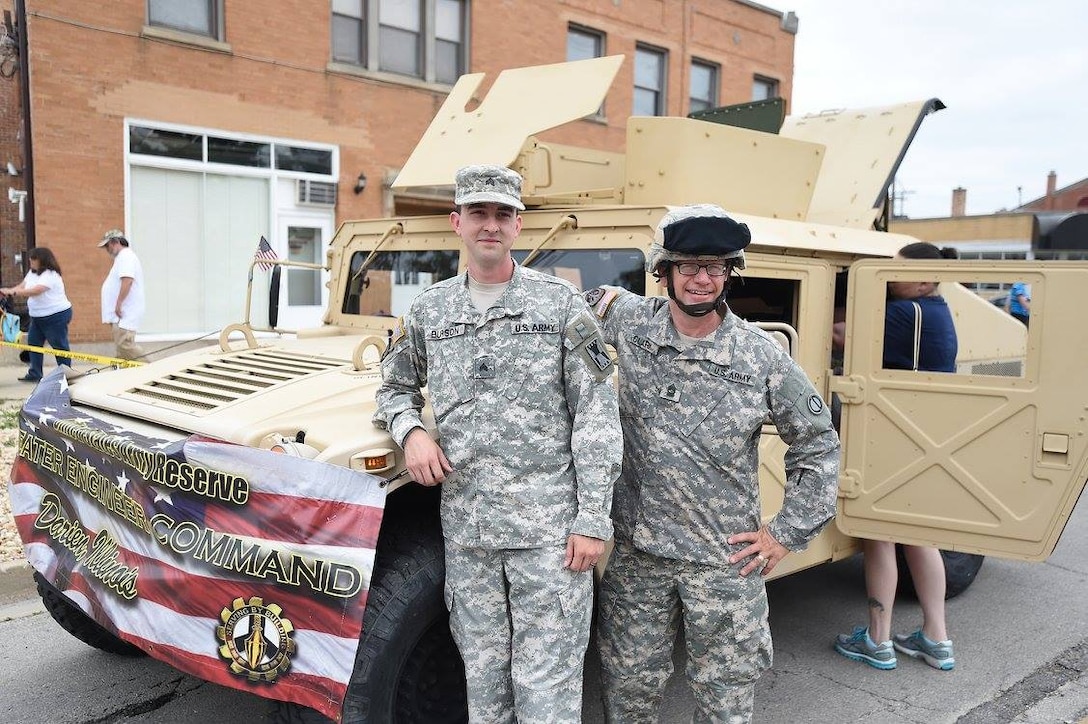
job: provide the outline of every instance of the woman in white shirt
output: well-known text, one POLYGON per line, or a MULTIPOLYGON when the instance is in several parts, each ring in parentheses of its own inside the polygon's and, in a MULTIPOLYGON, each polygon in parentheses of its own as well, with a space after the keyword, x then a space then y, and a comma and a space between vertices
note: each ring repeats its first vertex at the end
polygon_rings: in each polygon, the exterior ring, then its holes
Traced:
MULTIPOLYGON (((29 345, 40 347, 47 341, 54 350, 70 351, 68 329, 72 316, 72 305, 66 295, 60 267, 54 254, 48 248, 38 247, 29 252, 30 271, 18 286, 0 289, 0 294, 14 296, 21 295, 27 297, 27 307, 31 318, 27 340, 29 345)), ((20 381, 38 382, 43 376, 43 353, 31 351, 30 356, 30 368, 20 381)), ((58 365, 71 365, 70 359, 57 355, 56 360, 58 365)))

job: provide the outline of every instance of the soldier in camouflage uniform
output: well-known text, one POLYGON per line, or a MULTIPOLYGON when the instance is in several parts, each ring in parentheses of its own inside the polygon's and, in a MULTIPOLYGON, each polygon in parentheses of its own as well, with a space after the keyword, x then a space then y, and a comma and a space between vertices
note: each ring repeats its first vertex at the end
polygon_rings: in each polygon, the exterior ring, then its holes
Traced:
POLYGON ((732 314, 724 302, 731 270, 742 269, 750 232, 715 206, 699 205, 671 210, 660 220, 646 267, 667 285, 669 298, 645 298, 618 288, 602 287, 585 293, 600 320, 605 339, 618 351, 621 417, 626 452, 613 503, 616 545, 600 589, 599 634, 606 715, 610 722, 656 722, 662 693, 672 670, 671 651, 682 615, 688 652, 687 677, 697 701, 695 722, 745 722, 751 719, 755 682, 772 661, 764 578, 790 551, 802 548, 833 518, 840 445, 826 407, 802 370, 770 335, 732 314), (761 427, 768 418, 790 446, 784 460, 789 479, 782 509, 762 526, 757 468, 761 427))
POLYGON ((567 282, 517 265, 509 252, 521 228, 520 175, 501 166, 469 166, 458 172, 452 225, 465 244, 468 273, 435 284, 420 294, 400 321, 382 363, 383 383, 378 392, 374 423, 386 429, 404 449, 407 466, 417 483, 442 486, 441 516, 446 546, 446 597, 452 632, 466 666, 470 719, 474 722, 580 722, 583 668, 592 611, 592 569, 612 532, 610 509, 613 485, 621 467, 622 443, 612 365, 595 320, 576 287, 567 282), (442 446, 430 438, 420 419, 423 386, 427 387, 442 446))

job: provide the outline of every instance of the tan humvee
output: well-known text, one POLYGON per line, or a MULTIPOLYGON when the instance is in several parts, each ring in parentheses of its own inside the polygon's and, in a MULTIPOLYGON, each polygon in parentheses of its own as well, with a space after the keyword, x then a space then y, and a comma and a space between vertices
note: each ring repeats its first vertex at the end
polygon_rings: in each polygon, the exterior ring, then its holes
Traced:
MULTIPOLYGON (((450 186, 457 167, 470 163, 504 163, 524 175, 525 221, 514 256, 586 289, 614 283, 648 294, 660 293, 643 264, 656 224, 671 204, 719 203, 753 230, 747 268, 729 296, 732 310, 771 331, 806 370, 825 398, 841 401, 842 469, 838 518, 805 551, 792 554, 773 572, 776 577, 856 553, 859 536, 935 546, 975 556, 951 571, 960 590, 973 578, 983 553, 1037 561, 1049 556, 1088 476, 1087 370, 1088 328, 1077 315, 1088 297, 1088 263, 890 261, 912 238, 873 230, 894 172, 923 117, 941 105, 933 101, 788 119, 777 135, 682 118, 630 118, 625 155, 544 143, 535 134, 597 112, 622 57, 503 72, 478 108, 463 110, 483 78, 475 74, 461 78, 394 184, 395 188, 450 186), (960 343, 957 375, 882 369, 883 318, 887 281, 938 279, 954 313, 960 343), (970 290, 968 286, 1019 281, 1033 283, 1032 324, 1027 328, 970 290), (844 295, 847 342, 839 373, 833 372, 832 322, 844 295)), ((441 582, 435 495, 404 477, 401 451, 369 422, 380 374, 377 359, 396 320, 419 289, 465 269, 459 241, 444 215, 344 222, 328 250, 329 304, 321 327, 277 340, 253 336, 267 325, 253 319, 225 330, 219 346, 72 382, 73 403, 122 427, 178 438, 195 433, 367 470, 390 480, 374 587, 389 586, 384 570, 428 570, 441 582)), ((433 587, 372 593, 368 621, 425 606, 424 624, 386 620, 382 632, 364 633, 352 686, 346 719, 391 721, 433 696, 436 685, 373 673, 437 655, 421 643, 449 637, 441 627, 444 611, 433 587)), ((771 425, 764 428, 760 482, 765 517, 782 504, 784 445, 771 425)), ((438 693, 462 707, 446 680, 438 693)))

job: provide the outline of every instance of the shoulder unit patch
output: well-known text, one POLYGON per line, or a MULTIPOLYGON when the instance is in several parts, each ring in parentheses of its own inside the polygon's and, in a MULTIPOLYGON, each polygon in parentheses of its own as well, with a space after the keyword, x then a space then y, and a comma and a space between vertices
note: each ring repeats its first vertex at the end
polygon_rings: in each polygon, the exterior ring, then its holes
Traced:
POLYGON ((593 310, 598 319, 604 319, 613 303, 619 297, 619 293, 613 289, 607 289, 603 287, 599 287, 586 291, 583 296, 586 302, 593 310))

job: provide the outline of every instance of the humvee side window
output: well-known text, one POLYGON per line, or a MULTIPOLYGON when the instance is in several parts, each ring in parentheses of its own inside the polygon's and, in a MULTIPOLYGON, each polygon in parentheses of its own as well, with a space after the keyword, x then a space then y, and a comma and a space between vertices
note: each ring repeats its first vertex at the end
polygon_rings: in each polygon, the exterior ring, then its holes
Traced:
POLYGON ((936 286, 909 280, 887 282, 885 286, 885 304, 883 358, 883 369, 975 375, 1023 377, 1029 316, 1017 316, 1021 309, 1018 303, 1009 304, 1009 297, 1014 293, 1030 305, 1032 285, 1010 279, 972 278, 959 283, 945 280, 936 286))
MULTIPOLYGON (((637 249, 606 249, 582 250, 549 250, 541 252, 529 262, 531 268, 567 280, 583 291, 604 285, 618 286, 641 295, 645 295, 645 258, 642 251, 637 249)), ((512 255, 520 263, 527 257, 529 250, 513 250, 512 255)))
POLYGON ((365 271, 359 272, 370 251, 356 251, 351 258, 349 279, 342 305, 342 313, 349 314, 384 316, 398 316, 406 312, 413 298, 429 285, 457 275, 459 250, 447 250, 378 252, 365 271))
POLYGON ((799 295, 800 281, 792 279, 748 277, 742 272, 740 277, 736 277, 731 281, 727 298, 727 302, 731 311, 749 322, 778 322, 796 326, 796 301, 799 295))

